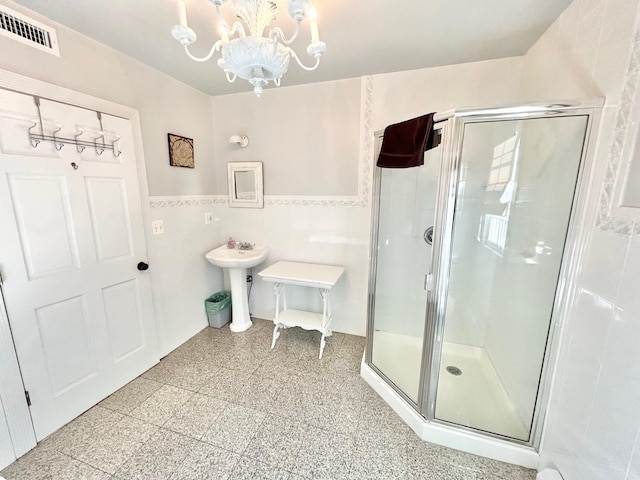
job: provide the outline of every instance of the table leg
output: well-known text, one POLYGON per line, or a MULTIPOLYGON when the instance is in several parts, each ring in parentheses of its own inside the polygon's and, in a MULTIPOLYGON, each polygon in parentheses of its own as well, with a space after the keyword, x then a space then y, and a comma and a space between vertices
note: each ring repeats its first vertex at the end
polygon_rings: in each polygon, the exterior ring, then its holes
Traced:
POLYGON ((279 338, 280 334, 278 331, 280 324, 276 323, 275 324, 271 348, 272 350, 275 346, 276 340, 279 338))
POLYGON ((323 354, 323 351, 325 347, 326 343, 325 336, 326 336, 325 333, 323 333, 321 338, 320 347, 319 359, 321 359, 323 354))

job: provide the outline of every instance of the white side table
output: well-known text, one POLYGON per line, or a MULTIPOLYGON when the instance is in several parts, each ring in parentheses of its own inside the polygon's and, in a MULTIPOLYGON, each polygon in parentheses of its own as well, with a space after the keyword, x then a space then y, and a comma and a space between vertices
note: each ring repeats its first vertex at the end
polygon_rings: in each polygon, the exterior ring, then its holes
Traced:
POLYGON ((301 327, 306 330, 316 330, 322 333, 319 356, 321 360, 327 337, 332 335, 331 324, 332 317, 330 299, 330 291, 345 271, 344 267, 327 265, 284 261, 279 261, 257 274, 266 281, 275 283, 274 289, 276 297, 276 302, 272 350, 280 335, 279 328, 301 327), (319 289, 323 302, 323 313, 316 313, 287 308, 285 285, 294 285, 319 289))

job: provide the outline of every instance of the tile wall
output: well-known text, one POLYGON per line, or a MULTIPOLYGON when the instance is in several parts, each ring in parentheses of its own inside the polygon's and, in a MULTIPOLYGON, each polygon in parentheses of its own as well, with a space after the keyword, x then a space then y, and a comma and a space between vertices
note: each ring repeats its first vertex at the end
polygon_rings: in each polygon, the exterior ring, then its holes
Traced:
POLYGON ((542 466, 556 466, 566 480, 640 480, 640 373, 640 350, 636 347, 640 334, 640 303, 637 296, 640 283, 640 239, 633 216, 624 218, 612 211, 613 201, 612 190, 620 171, 620 153, 624 148, 629 114, 636 90, 638 43, 636 22, 638 6, 637 0, 613 0, 605 2, 576 0, 530 51, 525 58, 524 97, 571 98, 606 97, 595 154, 595 168, 592 174, 591 204, 581 234, 587 244, 581 263, 581 278, 574 307, 565 323, 542 451, 542 466))

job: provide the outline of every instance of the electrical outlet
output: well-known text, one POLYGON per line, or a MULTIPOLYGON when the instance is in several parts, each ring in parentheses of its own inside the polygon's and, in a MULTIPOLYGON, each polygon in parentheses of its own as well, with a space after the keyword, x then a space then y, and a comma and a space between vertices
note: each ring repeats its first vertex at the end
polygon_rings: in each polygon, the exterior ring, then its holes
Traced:
POLYGON ((213 214, 210 212, 208 212, 204 214, 204 222, 205 224, 209 224, 213 222, 213 214))
POLYGON ((152 221, 152 231, 153 235, 159 235, 164 233, 164 228, 163 221, 161 220, 154 220, 156 221, 152 221))

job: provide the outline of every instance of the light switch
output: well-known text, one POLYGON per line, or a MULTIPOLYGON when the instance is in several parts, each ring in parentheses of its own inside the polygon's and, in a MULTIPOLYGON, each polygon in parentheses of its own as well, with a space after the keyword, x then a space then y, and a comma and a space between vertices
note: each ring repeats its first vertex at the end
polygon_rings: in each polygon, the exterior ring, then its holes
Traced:
POLYGON ((210 212, 208 212, 204 214, 204 222, 205 224, 209 224, 213 222, 213 214, 210 212))

